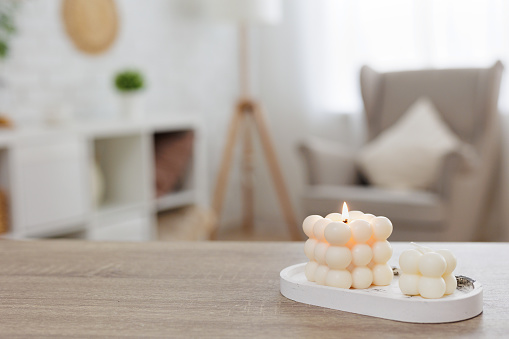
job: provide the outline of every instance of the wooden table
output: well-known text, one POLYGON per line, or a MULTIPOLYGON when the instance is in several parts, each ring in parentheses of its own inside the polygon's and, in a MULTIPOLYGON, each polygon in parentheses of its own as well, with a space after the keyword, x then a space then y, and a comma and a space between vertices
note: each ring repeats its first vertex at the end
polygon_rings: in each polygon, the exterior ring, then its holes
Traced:
MULTIPOLYGON (((96 243, 63 240, 26 242, 0 241, 0 337, 27 336, 43 337, 48 336, 81 337, 104 336, 159 337, 344 337, 351 336, 388 337, 440 337, 454 335, 477 338, 509 335, 509 243, 499 244, 476 243, 464 244, 441 244, 435 247, 448 248, 456 253, 459 263, 455 273, 477 278, 484 285, 484 313, 472 319, 457 323, 428 325, 403 323, 300 304, 285 298, 279 293, 279 271, 287 266, 306 261, 303 251, 303 243, 229 243, 223 242, 175 243, 96 243)), ((396 258, 409 245, 393 243, 396 258)))

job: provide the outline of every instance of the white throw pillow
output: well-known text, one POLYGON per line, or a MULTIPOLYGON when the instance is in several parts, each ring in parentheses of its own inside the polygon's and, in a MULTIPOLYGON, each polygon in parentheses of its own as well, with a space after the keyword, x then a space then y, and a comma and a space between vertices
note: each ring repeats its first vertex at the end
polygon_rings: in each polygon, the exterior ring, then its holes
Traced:
POLYGON ((443 120, 433 104, 428 98, 419 98, 395 124, 386 130, 361 150, 357 160, 358 165, 371 184, 390 188, 403 189, 427 189, 435 182, 443 157, 448 153, 459 149, 462 142, 449 128, 443 120))

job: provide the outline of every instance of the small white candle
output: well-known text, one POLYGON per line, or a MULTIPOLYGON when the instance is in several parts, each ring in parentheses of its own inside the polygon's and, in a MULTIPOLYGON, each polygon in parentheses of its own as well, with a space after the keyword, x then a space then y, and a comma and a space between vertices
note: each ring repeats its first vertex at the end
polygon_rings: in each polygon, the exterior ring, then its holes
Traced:
POLYGON ((418 274, 403 273, 399 278, 399 286, 402 293, 406 295, 419 295, 419 283, 421 276, 422 275, 418 274))
POLYGON ((443 256, 447 263, 447 268, 443 276, 442 276, 445 281, 446 285, 446 289, 445 294, 447 295, 451 294, 456 290, 457 286, 457 281, 454 275, 452 274, 457 264, 457 259, 451 251, 446 249, 436 251, 443 256))
POLYGON ((440 277, 432 277, 422 276, 419 281, 419 291, 420 295, 424 298, 431 299, 437 299, 442 297, 445 293, 446 289, 446 285, 444 279, 440 277))
POLYGON ((452 273, 456 266, 457 261, 451 251, 447 250, 434 251, 428 248, 415 244, 417 248, 405 251, 401 254, 399 261, 402 272, 399 281, 399 286, 402 293, 408 295, 421 295, 423 298, 434 299, 440 298, 448 294, 452 294, 456 288, 456 279, 452 273))

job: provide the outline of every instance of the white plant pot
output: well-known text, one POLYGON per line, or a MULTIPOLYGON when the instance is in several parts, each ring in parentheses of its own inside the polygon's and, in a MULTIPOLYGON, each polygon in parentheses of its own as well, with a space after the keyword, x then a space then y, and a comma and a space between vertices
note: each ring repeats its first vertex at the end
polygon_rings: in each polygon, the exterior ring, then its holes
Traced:
POLYGON ((128 93, 119 93, 120 104, 120 108, 121 116, 124 118, 132 120, 141 120, 144 116, 144 95, 139 91, 128 93))

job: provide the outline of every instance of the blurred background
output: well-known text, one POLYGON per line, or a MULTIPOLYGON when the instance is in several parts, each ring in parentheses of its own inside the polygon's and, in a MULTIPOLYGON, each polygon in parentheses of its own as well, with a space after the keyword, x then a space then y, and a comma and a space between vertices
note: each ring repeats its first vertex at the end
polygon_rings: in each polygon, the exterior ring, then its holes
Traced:
MULTIPOLYGON (((146 0, 0 0, 0 153, 1 221, 4 237, 19 238, 65 237, 117 241, 180 240, 304 240, 300 224, 307 215, 337 212, 344 200, 353 208, 392 219, 395 240, 420 240, 505 241, 509 238, 507 131, 509 124, 509 88, 500 63, 509 66, 509 3, 503 1, 313 0, 146 0), (370 147, 423 97, 430 98, 448 133, 456 136, 454 147, 438 147, 442 139, 431 132, 424 143, 441 149, 433 154, 432 181, 416 186, 378 183, 372 171, 399 171, 371 165, 386 162, 404 166, 408 159, 393 146, 370 147), (228 138, 228 129, 237 114, 247 117, 234 138, 228 138), (220 164, 227 144, 233 149, 228 169, 220 164), (361 83, 361 66, 368 65, 361 83)), ((423 168, 416 160, 417 168, 404 169, 414 174, 423 168)), ((427 149, 416 148, 413 154, 429 154, 427 149)), ((404 137, 394 142, 405 145, 404 137)))

